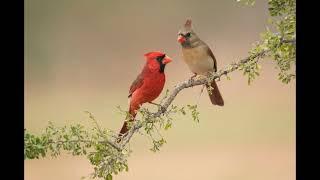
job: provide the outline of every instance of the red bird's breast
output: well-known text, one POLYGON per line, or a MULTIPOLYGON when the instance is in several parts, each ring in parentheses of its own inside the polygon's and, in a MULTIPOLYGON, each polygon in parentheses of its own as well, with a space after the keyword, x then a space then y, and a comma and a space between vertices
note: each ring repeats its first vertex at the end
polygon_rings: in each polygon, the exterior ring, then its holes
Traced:
POLYGON ((132 94, 132 97, 131 102, 136 102, 134 103, 140 104, 153 101, 155 99, 159 96, 163 89, 165 82, 165 75, 164 73, 160 73, 156 72, 158 73, 154 73, 147 75, 149 76, 145 76, 144 80, 143 85, 132 94))
POLYGON ((144 76, 143 83, 143 85, 135 91, 132 95, 131 99, 131 103, 130 103, 133 109, 134 109, 138 108, 141 104, 155 100, 160 94, 164 86, 165 82, 165 77, 164 73, 161 73, 157 72, 155 73, 151 73, 146 76, 144 76))

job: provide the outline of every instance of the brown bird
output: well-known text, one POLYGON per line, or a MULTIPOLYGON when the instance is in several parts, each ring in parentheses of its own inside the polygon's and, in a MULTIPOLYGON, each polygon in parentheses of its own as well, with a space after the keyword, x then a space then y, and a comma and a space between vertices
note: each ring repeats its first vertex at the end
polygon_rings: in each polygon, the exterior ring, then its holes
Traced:
MULTIPOLYGON (((193 78, 198 75, 207 75, 212 72, 217 72, 217 64, 216 59, 208 45, 199 38, 192 28, 192 22, 189 18, 185 24, 182 30, 179 31, 178 36, 178 41, 181 45, 182 49, 183 61, 187 64, 189 68, 195 75, 190 78, 193 78)), ((224 105, 224 101, 214 79, 211 84, 212 89, 209 95, 211 101, 213 105, 217 105, 222 106, 224 105)), ((209 93, 209 85, 206 85, 209 93)))

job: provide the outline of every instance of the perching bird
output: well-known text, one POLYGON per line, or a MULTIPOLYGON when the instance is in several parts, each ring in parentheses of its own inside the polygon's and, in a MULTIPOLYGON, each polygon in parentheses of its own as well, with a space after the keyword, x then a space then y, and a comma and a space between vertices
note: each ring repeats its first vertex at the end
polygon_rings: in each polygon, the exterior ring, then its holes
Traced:
MULTIPOLYGON (((208 73, 217 71, 217 63, 215 57, 212 52, 208 45, 200 39, 194 31, 193 31, 191 23, 192 23, 190 19, 188 19, 185 24, 182 30, 179 31, 178 36, 178 41, 181 45, 182 49, 183 61, 187 64, 189 68, 194 74, 193 79, 197 75, 208 75, 208 73)), ((222 106, 224 105, 224 101, 219 90, 217 85, 214 79, 211 84, 212 89, 209 95, 211 101, 213 105, 217 105, 222 106)), ((207 90, 209 87, 207 84, 207 90)))
MULTIPOLYGON (((140 108, 141 105, 147 102, 151 103, 159 96, 163 89, 165 82, 165 75, 164 71, 166 64, 170 63, 173 60, 165 54, 161 52, 150 52, 144 55, 146 59, 146 63, 142 71, 133 82, 130 88, 128 98, 130 98, 129 103, 130 103, 129 108, 129 112, 131 116, 128 121, 133 121, 136 115, 136 111, 140 108)), ((119 136, 122 136, 128 131, 127 122, 124 122, 121 130, 119 136)))

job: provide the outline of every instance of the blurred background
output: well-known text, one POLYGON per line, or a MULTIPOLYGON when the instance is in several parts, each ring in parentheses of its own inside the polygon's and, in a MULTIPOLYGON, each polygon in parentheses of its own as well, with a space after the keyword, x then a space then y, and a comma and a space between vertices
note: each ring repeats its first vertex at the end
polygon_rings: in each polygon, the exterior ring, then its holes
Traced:
MULTIPOLYGON (((192 76, 186 65, 182 62, 180 48, 176 40, 178 31, 182 26, 187 18, 192 18, 195 31, 211 48, 217 59, 219 69, 248 55, 248 50, 252 47, 252 43, 259 40, 259 33, 266 29, 268 16, 267 0, 257 0, 254 7, 242 6, 233 0, 164 0, 160 1, 146 0, 127 1, 119 0, 25 0, 25 128, 36 134, 41 133, 50 121, 62 126, 78 123, 90 126, 85 110, 91 111, 102 126, 117 131, 121 128, 124 118, 118 112, 116 106, 120 105, 123 109, 127 109, 127 98, 129 87, 144 65, 144 53, 157 50, 163 51, 175 60, 166 67, 167 80, 165 89, 172 89, 175 84, 192 76)), ((193 122, 190 116, 176 118, 171 129, 162 133, 167 142, 158 154, 149 150, 151 143, 149 139, 140 135, 134 136, 131 142, 132 154, 129 160, 129 172, 124 172, 113 179, 119 180, 132 179, 174 180, 181 179, 188 180, 199 179, 210 180, 214 179, 225 180, 295 180, 295 80, 286 85, 277 80, 277 71, 273 61, 267 59, 261 62, 262 68, 261 75, 249 87, 245 78, 240 71, 230 73, 231 81, 223 77, 218 84, 225 101, 225 107, 212 106, 206 92, 198 99, 201 88, 197 87, 183 90, 174 101, 174 105, 198 104, 200 115, 200 123, 193 122)), ((78 180, 94 171, 86 157, 75 157, 65 154, 55 159, 49 158, 37 160, 25 160, 25 180, 78 180)))

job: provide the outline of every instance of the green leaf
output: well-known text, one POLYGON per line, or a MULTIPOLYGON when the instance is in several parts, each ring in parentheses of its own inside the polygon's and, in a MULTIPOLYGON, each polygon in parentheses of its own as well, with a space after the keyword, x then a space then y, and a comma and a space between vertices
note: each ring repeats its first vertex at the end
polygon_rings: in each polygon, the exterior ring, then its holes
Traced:
POLYGON ((171 128, 172 124, 169 122, 165 125, 164 129, 167 130, 170 128, 171 128))

